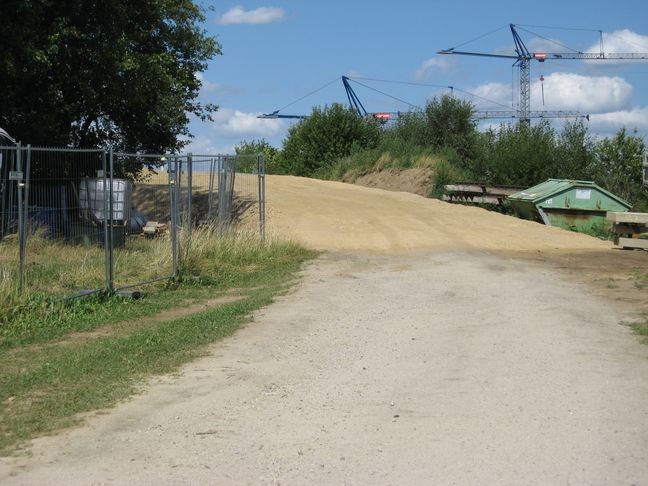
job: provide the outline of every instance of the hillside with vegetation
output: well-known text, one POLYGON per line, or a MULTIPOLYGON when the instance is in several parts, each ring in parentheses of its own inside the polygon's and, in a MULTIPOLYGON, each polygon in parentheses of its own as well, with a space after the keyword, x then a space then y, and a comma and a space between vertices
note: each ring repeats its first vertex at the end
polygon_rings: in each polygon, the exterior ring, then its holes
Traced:
POLYGON ((446 95, 429 101, 424 110, 401 115, 392 127, 381 126, 377 121, 358 117, 354 111, 337 104, 314 109, 310 117, 291 127, 281 149, 272 148, 265 140, 240 143, 236 153, 265 153, 268 172, 361 183, 367 175, 388 170, 396 179, 401 171, 419 169, 411 174, 424 178, 428 197, 440 197, 445 184, 460 181, 478 181, 490 184, 513 185, 529 187, 551 178, 591 180, 632 203, 637 210, 648 210, 648 192, 642 185, 642 154, 646 148, 644 138, 635 131, 621 129, 612 137, 596 138, 582 121, 569 121, 558 131, 547 120, 528 126, 520 123, 506 124, 480 132, 472 118, 474 108, 469 102, 446 95))

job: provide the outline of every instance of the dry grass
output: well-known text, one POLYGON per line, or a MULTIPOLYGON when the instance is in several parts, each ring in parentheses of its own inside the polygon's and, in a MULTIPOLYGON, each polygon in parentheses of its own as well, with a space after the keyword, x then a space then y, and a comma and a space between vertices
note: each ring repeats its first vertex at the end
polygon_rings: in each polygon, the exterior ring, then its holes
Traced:
MULTIPOLYGON (((103 248, 96 244, 71 244, 46 238, 39 234, 29 236, 27 247, 26 276, 26 287, 23 295, 18 295, 19 275, 19 261, 17 240, 11 237, 0 244, 0 324, 10 322, 16 309, 36 300, 73 295, 83 290, 92 290, 105 288, 105 253, 103 248)), ((115 282, 117 286, 132 284, 162 276, 171 276, 171 247, 169 237, 164 237, 152 240, 132 236, 128 241, 125 248, 116 249, 114 253, 115 282)))

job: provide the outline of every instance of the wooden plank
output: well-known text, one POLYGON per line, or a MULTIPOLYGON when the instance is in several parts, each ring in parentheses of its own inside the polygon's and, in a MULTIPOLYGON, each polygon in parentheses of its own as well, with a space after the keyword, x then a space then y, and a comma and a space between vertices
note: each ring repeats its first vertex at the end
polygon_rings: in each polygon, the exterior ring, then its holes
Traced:
POLYGON ((626 212, 607 212, 606 218, 611 221, 617 223, 648 224, 648 213, 626 212))
POLYGON ((452 194, 450 195, 443 195, 443 200, 447 202, 464 202, 484 204, 501 204, 501 198, 493 197, 494 196, 476 195, 452 194))
POLYGON ((460 184, 454 184, 444 185, 444 189, 449 192, 463 192, 480 193, 484 193, 484 186, 476 184, 464 184, 458 183, 460 184))
POLYGON ((486 186, 485 188, 487 193, 490 195, 507 196, 514 194, 523 190, 524 188, 513 187, 497 186, 486 186))
POLYGON ((615 245, 625 248, 633 248, 644 249, 648 250, 648 240, 644 239, 628 238, 623 237, 615 238, 615 245))

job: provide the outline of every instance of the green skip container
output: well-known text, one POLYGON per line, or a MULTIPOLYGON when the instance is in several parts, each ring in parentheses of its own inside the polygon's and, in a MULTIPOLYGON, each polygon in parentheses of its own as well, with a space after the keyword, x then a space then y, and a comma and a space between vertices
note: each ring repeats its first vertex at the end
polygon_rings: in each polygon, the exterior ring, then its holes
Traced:
POLYGON ((610 224, 606 220, 607 211, 624 212, 629 211, 632 205, 621 198, 607 191, 591 181, 550 179, 542 183, 509 196, 508 200, 515 215, 521 218, 532 220, 548 225, 581 232, 590 233, 610 224))

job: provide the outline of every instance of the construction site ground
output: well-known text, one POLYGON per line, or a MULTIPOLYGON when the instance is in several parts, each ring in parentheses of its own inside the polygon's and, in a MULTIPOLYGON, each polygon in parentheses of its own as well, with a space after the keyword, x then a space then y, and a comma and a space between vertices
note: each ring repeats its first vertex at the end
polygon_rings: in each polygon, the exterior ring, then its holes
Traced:
POLYGON ((648 349, 626 323, 643 319, 648 314, 648 252, 617 250, 610 242, 470 207, 452 205, 412 194, 292 177, 267 177, 269 234, 294 239, 323 253, 303 270, 295 289, 255 315, 253 321, 230 338, 213 345, 209 355, 183 368, 177 375, 156 378, 137 396, 107 413, 89 417, 84 426, 33 442, 30 455, 3 459, 0 465, 1 484, 648 484, 648 349))

